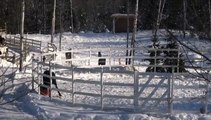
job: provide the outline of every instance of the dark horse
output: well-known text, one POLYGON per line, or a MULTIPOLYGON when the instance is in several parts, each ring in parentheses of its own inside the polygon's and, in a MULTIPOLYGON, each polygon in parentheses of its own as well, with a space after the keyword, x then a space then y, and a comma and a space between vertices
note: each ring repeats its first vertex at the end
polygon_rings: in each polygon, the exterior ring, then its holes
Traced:
MULTIPOLYGON (((44 76, 43 77, 43 84, 50 87, 50 78, 46 76, 44 76)), ((42 86, 41 91, 49 92, 49 97, 51 93, 48 91, 48 88, 43 87, 42 86)), ((57 89, 58 89, 58 88, 57 84, 56 79, 52 79, 52 84, 54 84, 57 89)), ((44 73, 45 75, 49 75, 50 77, 50 72, 51 71, 48 70, 44 71, 44 73)), ((55 73, 53 72, 52 71, 52 76, 55 77, 55 73)), ((59 96, 62 96, 60 92, 58 91, 59 96)), ((46 94, 45 92, 44 94, 46 94)))

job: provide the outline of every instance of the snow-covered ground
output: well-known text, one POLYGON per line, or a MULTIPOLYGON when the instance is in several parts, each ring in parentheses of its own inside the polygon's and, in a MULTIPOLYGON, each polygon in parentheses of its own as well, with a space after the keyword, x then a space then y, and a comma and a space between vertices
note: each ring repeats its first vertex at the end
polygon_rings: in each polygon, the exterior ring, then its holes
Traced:
MULTIPOLYGON (((21 72, 17 71, 17 66, 3 60, 1 60, 2 69, 8 66, 9 68, 6 73, 5 81, 8 81, 5 87, 8 89, 2 97, 0 113, 0 119, 37 119, 44 120, 42 119, 63 120, 166 120, 210 120, 211 116, 200 114, 199 110, 203 104, 196 99, 188 100, 183 102, 179 101, 175 101, 173 105, 174 110, 171 116, 167 116, 166 114, 144 114, 131 111, 112 110, 104 111, 92 107, 88 107, 84 105, 78 106, 71 104, 71 95, 62 93, 64 95, 60 98, 56 97, 52 99, 45 96, 41 96, 36 93, 31 91, 31 74, 32 70, 28 68, 21 72), (10 100, 17 97, 15 101, 10 100)), ((121 34, 101 33, 93 33, 82 33, 78 34, 64 33, 62 40, 62 50, 74 49, 95 48, 107 48, 112 47, 119 48, 126 47, 126 34, 122 33, 121 34)), ((204 94, 202 89, 196 89, 205 84, 199 80, 196 82, 197 77, 190 77, 178 76, 175 82, 177 89, 175 87, 174 98, 177 99, 189 97, 195 98, 204 94), (190 89, 186 89, 187 85, 190 89)), ((133 83, 133 77, 129 75, 113 74, 105 74, 103 77, 106 82, 123 82, 128 84, 133 83)), ((129 95, 133 94, 133 87, 117 87, 119 88, 109 87, 104 89, 107 94, 129 95)), ((137 33, 138 44, 140 48, 151 44, 151 31, 142 31, 137 33)), ((100 78, 99 74, 81 71, 77 71, 74 75, 75 78, 88 81, 97 80, 100 78)), ((47 46, 47 42, 50 42, 50 35, 30 34, 26 37, 28 38, 42 41, 42 49, 44 50, 47 46)), ((99 85, 90 85, 80 84, 76 87, 78 91, 93 92, 99 92, 99 85)), ((78 96, 76 98, 76 102, 90 104, 99 104, 99 99, 78 96)), ((123 106, 132 105, 134 101, 126 100, 109 100, 104 100, 109 104, 118 104, 123 106)), ((210 49, 211 43, 206 41, 193 40, 194 42, 185 41, 188 43, 202 46, 205 48, 210 49)), ((59 88, 70 89, 71 83, 57 80, 59 88)), ((30 66, 32 54, 35 54, 35 58, 40 57, 40 53, 33 53, 33 51, 24 64, 30 66)), ((69 71, 56 73, 61 77, 71 77, 69 71)), ((64 63, 61 63, 61 59, 65 55, 57 55, 58 64, 68 65, 64 63)), ((154 84, 160 81, 155 82, 149 81, 147 76, 140 79, 143 83, 148 81, 154 84)), ((57 34, 54 41, 58 48, 59 38, 57 34)), ((151 93, 152 89, 146 89, 145 94, 151 93)), ((83 54, 77 54, 74 56, 80 57, 87 56, 83 54)), ((138 69, 143 71, 147 68, 140 68, 138 69)), ((123 53, 116 53, 116 55, 121 54, 125 54, 123 53)), ((91 64, 96 64, 95 62, 91 62, 91 64)), ((157 93, 158 97, 161 94, 157 93)))

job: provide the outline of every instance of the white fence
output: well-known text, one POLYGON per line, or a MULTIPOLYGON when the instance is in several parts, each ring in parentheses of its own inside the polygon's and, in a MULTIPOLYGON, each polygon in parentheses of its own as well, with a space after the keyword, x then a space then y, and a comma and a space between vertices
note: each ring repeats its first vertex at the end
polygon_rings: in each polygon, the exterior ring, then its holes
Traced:
MULTIPOLYGON (((88 49, 45 53, 41 56, 58 54, 55 61, 49 61, 49 63, 45 63, 41 61, 33 61, 32 88, 40 94, 40 86, 46 87, 53 91, 52 93, 58 91, 62 92, 68 101, 75 105, 90 106, 103 109, 121 109, 139 112, 152 112, 171 113, 174 108, 174 102, 181 101, 187 101, 198 98, 200 99, 204 97, 206 98, 204 108, 207 109, 208 98, 208 94, 204 94, 204 91, 209 91, 208 83, 204 80, 184 81, 183 76, 192 74, 186 73, 178 73, 179 63, 172 65, 159 65, 155 64, 151 65, 145 61, 150 59, 155 61, 159 59, 174 59, 179 62, 180 57, 171 57, 159 56, 149 57, 146 51, 175 51, 180 52, 176 49, 172 50, 161 49, 163 50, 150 49, 136 48, 137 56, 131 56, 125 57, 125 48, 92 48, 88 49), (51 78, 51 84, 53 79, 57 79, 57 83, 65 84, 57 89, 52 86, 46 86, 42 84, 42 77, 44 76, 43 71, 47 69, 56 73, 57 77, 47 76, 51 78), (177 95, 176 92, 182 89, 191 89, 198 90, 199 95, 193 96, 185 96, 177 95), (155 69, 160 67, 167 68, 172 68, 173 71, 169 73, 157 73, 155 69), (136 68, 146 68, 148 67, 154 67, 154 71, 147 73, 144 71, 137 71, 136 68), (97 62, 101 58, 106 58, 106 65, 98 65, 97 62), (134 62, 128 66, 124 64, 126 59, 131 58, 134 62), (65 52, 71 52, 73 58, 69 59, 65 59, 65 52), (116 78, 107 79, 110 77, 116 75, 122 76, 120 80, 112 80, 116 78), (87 73, 91 76, 94 75, 94 78, 79 78, 87 73), (98 51, 103 51, 103 57, 97 57, 98 51), (197 83, 198 88, 194 89, 197 83), (69 75, 64 76, 65 72, 69 75), (178 68, 175 72, 174 68, 178 68)), ((207 75, 207 81, 210 77, 210 73, 202 73, 207 75)), ((51 97, 56 97, 52 95, 51 97)))
POLYGON ((141 61, 154 60, 155 62, 155 64, 158 59, 170 59, 177 60, 180 58, 179 55, 176 57, 155 56, 151 57, 149 55, 149 51, 156 51, 154 52, 161 51, 174 51, 179 53, 179 50, 177 49, 161 49, 141 48, 135 48, 134 50, 136 51, 135 56, 125 56, 126 50, 130 51, 133 49, 127 48, 129 49, 121 48, 92 48, 88 49, 74 49, 67 51, 60 51, 44 53, 41 55, 44 56, 57 55, 57 58, 53 61, 50 62, 55 63, 59 60, 60 60, 63 62, 71 62, 72 65, 80 67, 80 66, 87 67, 98 67, 98 64, 96 64, 100 58, 106 59, 106 65, 103 66, 105 67, 124 66, 128 66, 128 67, 132 66, 136 67, 141 66, 149 67, 147 66, 156 67, 173 67, 175 68, 179 66, 179 62, 175 65, 161 65, 163 66, 157 65, 149 65, 149 63, 143 62, 139 62, 141 59, 141 61), (72 58, 70 59, 66 59, 64 54, 68 52, 72 54, 72 58), (127 65, 124 63, 126 63, 126 59, 132 59, 132 63, 127 65), (98 54, 99 50, 102 54, 102 57, 98 57, 98 54))
MULTIPOLYGON (((26 57, 30 54, 28 53, 32 50, 36 50, 35 49, 41 52, 41 41, 31 39, 23 38, 23 59, 26 60, 26 57)), ((6 46, 10 48, 11 50, 12 48, 14 52, 15 51, 19 53, 21 52, 20 49, 20 37, 15 36, 13 37, 10 35, 8 38, 6 35, 5 42, 6 46)), ((17 64, 18 65, 19 65, 20 59, 20 55, 17 55, 13 54, 12 56, 7 59, 13 59, 8 61, 12 61, 12 62, 17 64)))
MULTIPOLYGON (((85 105, 97 107, 103 109, 112 109, 112 108, 129 110, 132 111, 139 111, 146 112, 150 110, 155 111, 156 110, 152 108, 159 108, 159 111, 161 111, 161 108, 157 106, 167 106, 162 109, 166 112, 170 112, 169 108, 171 108, 171 90, 170 85, 171 75, 170 73, 164 74, 160 73, 154 74, 156 73, 142 73, 131 71, 123 70, 125 71, 119 71, 111 70, 107 67, 92 68, 88 68, 84 69, 85 68, 64 67, 53 64, 48 64, 37 62, 33 70, 33 88, 40 93, 39 86, 47 87, 53 91, 58 91, 70 94, 71 103, 77 105, 85 105), (42 79, 43 75, 49 77, 53 79, 57 79, 57 82, 61 83, 63 82, 68 83, 68 87, 62 88, 57 89, 50 86, 50 87, 42 85, 42 79), (51 67, 50 71, 57 73, 58 71, 63 70, 64 73, 65 69, 71 73, 68 78, 59 76, 56 77, 44 75, 43 72, 42 68, 45 68, 46 66, 51 67), (98 80, 84 80, 75 78, 73 74, 77 74, 77 71, 83 71, 90 72, 98 76, 98 80), (116 74, 130 76, 130 80, 124 79, 121 81, 116 82, 114 81, 107 81, 103 76, 107 74, 116 74), (81 100, 76 100, 78 95, 87 96, 93 97, 98 99, 98 103, 97 101, 96 104, 87 104, 94 101, 77 102, 81 100), (119 89, 124 90, 130 91, 129 94, 121 94, 123 95, 117 93, 109 92, 110 87, 119 87, 119 89), (78 88, 80 86, 88 83, 88 86, 95 86, 98 92, 92 92, 78 88), (125 100, 125 103, 123 105, 115 103, 115 104, 109 103, 113 100, 110 99, 117 99, 125 100), (145 89, 150 87, 156 88, 150 92, 150 96, 145 96, 145 89), (164 91, 161 96, 155 95, 159 87, 164 91), (148 83, 142 84, 142 78, 145 78, 146 76, 150 78, 145 81, 148 83), (156 101, 156 103, 151 103, 148 101, 156 101), (158 82, 160 84, 154 84, 154 82, 158 82)), ((53 97, 55 96, 50 96, 53 97)))
MULTIPOLYGON (((41 41, 32 39, 24 38, 23 39, 23 44, 25 48, 27 46, 31 49, 37 49, 41 51, 41 47, 42 43, 41 41)), ((15 37, 10 36, 4 39, 6 39, 6 41, 5 41, 7 46, 10 46, 14 48, 20 48, 20 37, 14 36, 15 37)))

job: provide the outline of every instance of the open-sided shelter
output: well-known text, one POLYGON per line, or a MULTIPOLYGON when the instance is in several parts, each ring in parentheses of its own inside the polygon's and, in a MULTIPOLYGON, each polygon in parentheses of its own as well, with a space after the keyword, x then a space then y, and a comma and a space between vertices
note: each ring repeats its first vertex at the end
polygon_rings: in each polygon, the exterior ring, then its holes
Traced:
POLYGON ((116 14, 112 14, 111 17, 113 21, 113 30, 112 28, 113 33, 127 32, 127 18, 129 18, 129 29, 130 33, 133 29, 132 29, 133 27, 135 16, 134 14, 122 14, 118 13, 116 14))

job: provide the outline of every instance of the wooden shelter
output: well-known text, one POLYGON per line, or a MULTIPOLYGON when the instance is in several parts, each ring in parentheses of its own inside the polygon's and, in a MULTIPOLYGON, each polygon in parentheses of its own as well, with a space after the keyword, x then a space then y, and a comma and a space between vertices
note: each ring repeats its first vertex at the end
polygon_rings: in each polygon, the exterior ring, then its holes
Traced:
POLYGON ((122 14, 116 13, 118 14, 112 14, 111 17, 113 21, 113 30, 112 28, 113 33, 127 32, 127 17, 129 17, 129 31, 131 32, 133 29, 133 27, 135 16, 134 14, 122 14))

